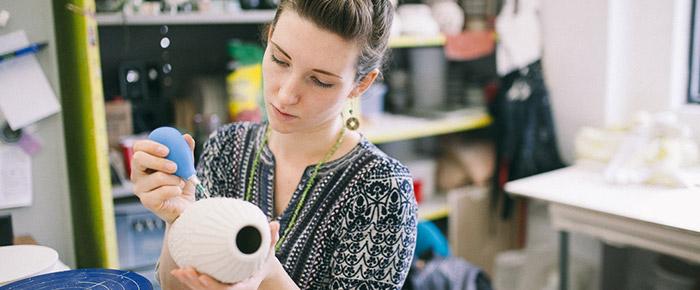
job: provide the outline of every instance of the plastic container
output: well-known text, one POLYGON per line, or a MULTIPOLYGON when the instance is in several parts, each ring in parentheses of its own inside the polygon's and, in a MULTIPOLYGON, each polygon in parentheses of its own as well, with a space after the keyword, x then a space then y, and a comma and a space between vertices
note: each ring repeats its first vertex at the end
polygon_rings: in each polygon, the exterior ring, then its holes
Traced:
POLYGON ((410 66, 410 80, 411 90, 413 94, 413 110, 420 112, 427 112, 443 110, 445 105, 446 87, 447 87, 446 80, 447 64, 442 47, 424 47, 422 48, 416 48, 409 50, 410 66))
POLYGON ((262 69, 262 63, 263 49, 256 45, 244 43, 238 40, 234 40, 228 43, 229 54, 233 61, 231 67, 231 72, 226 79, 229 104, 229 117, 231 121, 253 121, 258 122, 263 120, 262 106, 259 104, 263 102, 262 69))

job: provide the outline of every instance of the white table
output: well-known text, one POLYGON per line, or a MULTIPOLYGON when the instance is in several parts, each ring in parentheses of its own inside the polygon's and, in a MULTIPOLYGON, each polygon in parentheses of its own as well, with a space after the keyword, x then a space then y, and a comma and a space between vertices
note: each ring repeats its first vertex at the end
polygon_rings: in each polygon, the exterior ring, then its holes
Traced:
POLYGON ((573 232, 586 234, 613 244, 635 246, 693 261, 700 262, 700 188, 676 189, 644 185, 612 185, 604 181, 601 166, 578 165, 506 183, 505 190, 509 193, 544 201, 548 203, 551 222, 553 227, 560 231, 560 289, 566 289, 568 281, 568 233, 573 232))

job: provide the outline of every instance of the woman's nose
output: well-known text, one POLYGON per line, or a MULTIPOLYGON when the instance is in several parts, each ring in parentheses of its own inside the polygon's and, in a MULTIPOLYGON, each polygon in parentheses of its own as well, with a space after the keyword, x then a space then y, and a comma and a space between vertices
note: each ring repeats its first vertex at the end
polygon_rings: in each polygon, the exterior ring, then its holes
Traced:
POLYGON ((293 76, 289 76, 283 80, 282 84, 281 84, 278 96, 280 102, 286 105, 291 105, 295 104, 299 101, 300 95, 300 81, 293 76))

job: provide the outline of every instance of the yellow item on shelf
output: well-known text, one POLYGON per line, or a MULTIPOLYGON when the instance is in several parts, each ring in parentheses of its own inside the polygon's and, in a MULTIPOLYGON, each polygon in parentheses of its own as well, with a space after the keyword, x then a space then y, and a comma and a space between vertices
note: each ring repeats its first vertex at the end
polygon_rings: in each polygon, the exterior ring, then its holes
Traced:
POLYGON ((229 52, 234 61, 234 70, 226 77, 227 91, 229 98, 229 116, 231 121, 261 121, 263 116, 260 104, 263 98, 262 95, 263 90, 262 83, 262 49, 255 45, 242 43, 238 41, 233 41, 229 43, 229 52))
POLYGON ((259 121, 261 117, 260 109, 258 102, 262 97, 262 67, 259 63, 255 65, 250 65, 239 68, 227 76, 226 80, 227 84, 227 90, 229 97, 229 113, 232 121, 237 121, 250 120, 259 121))

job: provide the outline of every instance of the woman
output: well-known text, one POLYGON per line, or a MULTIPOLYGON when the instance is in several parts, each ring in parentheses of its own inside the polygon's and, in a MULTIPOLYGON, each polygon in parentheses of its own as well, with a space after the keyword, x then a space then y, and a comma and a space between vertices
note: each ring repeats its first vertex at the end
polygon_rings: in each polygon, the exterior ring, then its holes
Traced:
MULTIPOLYGON (((345 122, 341 115, 350 100, 361 96, 377 77, 386 51, 393 10, 389 0, 289 0, 281 2, 268 32, 263 64, 264 92, 269 124, 240 123, 224 126, 211 135, 205 146, 198 169, 199 178, 213 195, 245 199, 260 207, 270 218, 275 254, 270 256, 261 270, 245 281, 231 285, 222 284, 192 268, 178 269, 164 245, 159 262, 158 277, 165 289, 389 289, 400 289, 409 269, 415 245, 416 225, 416 206, 409 172, 404 166, 384 154, 354 130, 357 118, 345 122)), ((144 205, 169 224, 195 199, 193 186, 172 175, 176 165, 165 159, 167 148, 153 141, 136 142, 132 174, 136 192, 144 205)), ((193 146, 193 139, 186 134, 185 139, 193 146)))

